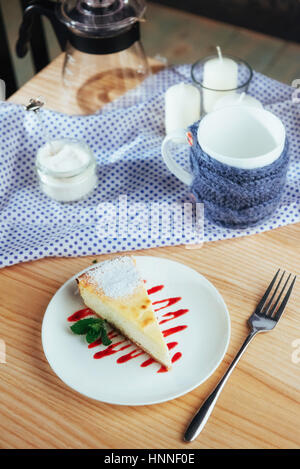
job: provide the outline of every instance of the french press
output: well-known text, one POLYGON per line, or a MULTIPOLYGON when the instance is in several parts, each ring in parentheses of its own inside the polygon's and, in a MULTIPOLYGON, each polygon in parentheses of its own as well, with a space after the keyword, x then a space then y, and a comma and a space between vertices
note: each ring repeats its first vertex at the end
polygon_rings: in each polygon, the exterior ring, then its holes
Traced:
POLYGON ((128 90, 138 85, 149 73, 148 63, 140 39, 140 29, 139 24, 143 17, 146 7, 144 0, 62 0, 57 2, 50 0, 39 0, 31 2, 25 9, 16 49, 18 57, 24 57, 28 50, 28 44, 35 14, 45 15, 51 22, 61 47, 66 50, 62 74, 66 94, 71 100, 75 100, 82 114, 92 113, 99 109, 102 105, 111 101, 128 90))

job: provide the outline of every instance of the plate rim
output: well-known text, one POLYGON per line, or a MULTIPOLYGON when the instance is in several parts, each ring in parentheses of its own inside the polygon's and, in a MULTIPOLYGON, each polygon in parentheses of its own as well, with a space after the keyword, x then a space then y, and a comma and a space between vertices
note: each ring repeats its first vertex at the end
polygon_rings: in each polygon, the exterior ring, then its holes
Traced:
POLYGON ((75 280, 78 276, 95 267, 95 263, 78 272, 64 282, 54 293, 45 310, 42 322, 41 333, 41 339, 43 351, 48 364, 56 376, 63 383, 68 387, 81 395, 94 401, 112 405, 136 407, 139 406, 143 406, 154 405, 174 400, 192 391, 197 388, 212 376, 221 364, 227 352, 231 337, 231 320, 228 308, 222 295, 210 280, 207 279, 204 275, 193 268, 187 265, 182 262, 164 257, 145 255, 132 255, 133 258, 144 258, 164 260, 175 264, 179 264, 196 273, 209 284, 224 307, 224 310, 228 332, 224 349, 219 359, 214 367, 203 379, 181 392, 176 392, 170 395, 166 398, 151 400, 151 402, 140 402, 133 404, 134 403, 112 401, 105 399, 99 399, 82 392, 73 385, 72 385, 66 380, 62 379, 50 362, 46 352, 44 343, 45 337, 45 319, 48 309, 56 296, 65 286, 69 282, 75 280))

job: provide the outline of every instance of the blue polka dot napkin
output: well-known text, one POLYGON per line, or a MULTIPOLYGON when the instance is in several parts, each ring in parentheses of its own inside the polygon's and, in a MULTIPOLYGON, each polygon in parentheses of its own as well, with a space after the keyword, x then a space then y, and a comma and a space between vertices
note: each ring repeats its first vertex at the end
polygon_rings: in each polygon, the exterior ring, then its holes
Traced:
MULTIPOLYGON (((51 138, 70 137, 81 139, 91 146, 98 160, 98 186, 86 199, 68 204, 63 204, 50 199, 40 191, 35 170, 35 154, 44 141, 34 113, 26 113, 21 106, 5 103, 0 104, 0 267, 49 256, 77 256, 102 254, 160 246, 199 242, 202 235, 198 229, 191 232, 175 229, 171 222, 167 223, 168 207, 173 204, 191 201, 188 188, 170 174, 162 160, 160 148, 164 134, 164 93, 168 87, 181 81, 190 82, 190 66, 182 65, 164 70, 148 79, 136 90, 130 92, 93 116, 68 116, 47 110, 42 110, 42 117, 51 138), (145 209, 150 207, 151 220, 157 220, 153 231, 145 222, 145 209), (129 225, 124 222, 125 209, 129 225)), ((255 72, 249 92, 263 103, 265 108, 280 116, 286 127, 290 144, 290 164, 285 191, 280 206, 269 221, 260 226, 244 230, 235 230, 220 228, 204 220, 204 241, 211 241, 258 233, 292 223, 300 221, 299 191, 300 187, 300 105, 292 102, 293 89, 255 72)))

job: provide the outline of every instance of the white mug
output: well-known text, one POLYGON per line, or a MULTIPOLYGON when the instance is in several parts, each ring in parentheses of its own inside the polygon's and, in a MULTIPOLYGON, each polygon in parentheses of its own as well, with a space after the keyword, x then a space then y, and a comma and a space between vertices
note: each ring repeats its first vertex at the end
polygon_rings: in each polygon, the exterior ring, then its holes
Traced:
MULTIPOLYGON (((197 136, 197 142, 206 154, 224 164, 243 169, 252 169, 264 167, 274 162, 282 153, 285 145, 286 135, 285 127, 279 118, 267 110, 244 106, 223 107, 208 114, 200 120, 197 136)), ((170 142, 188 144, 187 131, 183 129, 166 136, 162 144, 162 156, 169 170, 185 184, 190 185, 193 180, 193 174, 185 170, 174 160, 170 147, 170 142)))

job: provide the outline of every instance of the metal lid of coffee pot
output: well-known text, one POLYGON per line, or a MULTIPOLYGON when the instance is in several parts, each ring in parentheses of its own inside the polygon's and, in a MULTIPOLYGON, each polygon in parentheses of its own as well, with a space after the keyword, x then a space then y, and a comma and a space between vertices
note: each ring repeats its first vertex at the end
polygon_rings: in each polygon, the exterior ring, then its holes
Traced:
POLYGON ((27 52, 33 24, 33 19, 36 14, 47 16, 52 24, 63 50, 68 39, 77 50, 92 54, 110 54, 126 49, 140 39, 139 23, 142 19, 146 9, 145 0, 63 0, 59 1, 47 0, 32 0, 25 9, 16 48, 18 57, 24 57, 27 52))
POLYGON ((146 9, 146 5, 144 0, 63 0, 60 7, 59 18, 64 24, 76 34, 83 36, 96 37, 111 37, 119 34, 123 31, 129 28, 142 19, 146 9))

